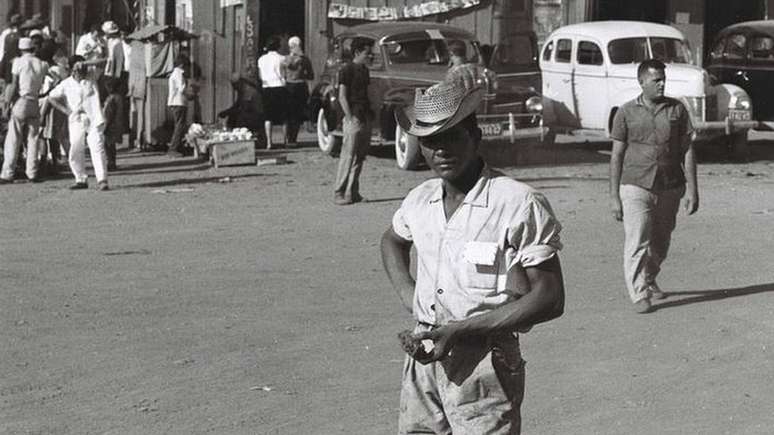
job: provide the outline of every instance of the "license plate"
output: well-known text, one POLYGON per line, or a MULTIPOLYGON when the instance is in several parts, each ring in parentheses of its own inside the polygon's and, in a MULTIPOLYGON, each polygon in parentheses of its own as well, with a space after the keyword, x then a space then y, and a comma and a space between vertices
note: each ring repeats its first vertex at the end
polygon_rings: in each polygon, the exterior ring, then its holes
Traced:
POLYGON ((498 136, 502 134, 502 125, 498 123, 482 123, 478 125, 482 132, 482 136, 498 136))
POLYGON ((751 118, 751 114, 749 111, 739 110, 729 110, 729 119, 732 121, 749 121, 751 118))

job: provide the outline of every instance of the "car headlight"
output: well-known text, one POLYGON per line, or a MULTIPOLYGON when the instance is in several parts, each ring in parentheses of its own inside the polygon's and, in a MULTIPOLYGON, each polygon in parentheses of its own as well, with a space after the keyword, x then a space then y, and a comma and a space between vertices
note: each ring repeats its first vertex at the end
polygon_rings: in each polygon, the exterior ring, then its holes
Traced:
POLYGON ((543 110, 542 98, 538 96, 532 96, 526 100, 525 105, 527 111, 531 113, 541 113, 543 110))
POLYGON ((734 109, 743 110, 751 110, 752 106, 751 100, 748 96, 744 95, 739 95, 734 97, 731 105, 734 109))

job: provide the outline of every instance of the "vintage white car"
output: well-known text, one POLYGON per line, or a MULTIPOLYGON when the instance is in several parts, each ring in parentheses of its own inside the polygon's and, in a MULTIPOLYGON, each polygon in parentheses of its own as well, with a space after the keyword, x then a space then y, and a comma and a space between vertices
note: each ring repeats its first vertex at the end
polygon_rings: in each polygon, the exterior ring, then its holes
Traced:
POLYGON ((608 21, 576 24, 559 28, 548 37, 541 50, 540 57, 544 103, 544 122, 557 132, 577 130, 594 130, 601 133, 609 134, 616 111, 626 102, 637 97, 641 92, 637 77, 637 67, 644 59, 655 58, 667 63, 665 95, 681 100, 690 111, 698 139, 722 138, 729 141, 729 146, 741 148, 746 146, 747 130, 754 127, 751 99, 743 89, 731 84, 714 84, 706 71, 694 64, 689 44, 681 32, 667 25, 632 21, 608 21))

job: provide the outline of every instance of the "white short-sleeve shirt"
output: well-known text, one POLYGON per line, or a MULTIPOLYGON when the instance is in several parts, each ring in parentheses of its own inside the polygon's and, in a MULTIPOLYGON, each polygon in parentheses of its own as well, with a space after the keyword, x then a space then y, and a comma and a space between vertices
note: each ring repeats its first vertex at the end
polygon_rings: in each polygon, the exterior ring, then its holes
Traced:
POLYGON ((394 231, 401 237, 412 242, 417 251, 417 273, 413 309, 417 321, 433 325, 439 325, 464 319, 493 310, 529 292, 529 283, 523 269, 534 266, 554 256, 562 247, 559 235, 561 228, 546 198, 532 187, 485 167, 477 183, 447 222, 444 210, 442 180, 436 179, 428 180, 411 191, 393 217, 392 224, 394 231))
POLYGON ((73 121, 76 116, 80 117, 79 122, 87 121, 91 128, 96 128, 104 124, 104 117, 100 101, 99 93, 96 85, 91 80, 83 79, 79 81, 70 76, 58 84, 49 94, 48 98, 59 99, 64 99, 69 109, 73 112, 70 117, 70 121, 73 121), (82 120, 84 112, 87 120, 82 120))

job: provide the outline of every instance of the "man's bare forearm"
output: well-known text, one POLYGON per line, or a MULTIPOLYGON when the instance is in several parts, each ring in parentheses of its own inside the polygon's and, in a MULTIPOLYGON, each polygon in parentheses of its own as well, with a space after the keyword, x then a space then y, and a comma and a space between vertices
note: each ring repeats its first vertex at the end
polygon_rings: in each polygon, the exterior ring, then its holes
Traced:
POLYGON ((609 180, 610 184, 609 189, 609 193, 612 198, 619 199, 619 189, 623 164, 623 157, 625 148, 625 144, 620 141, 614 140, 611 154, 609 174, 609 180))
POLYGON ((415 286, 415 282, 410 273, 410 257, 411 243, 402 239, 390 228, 384 234, 381 241, 381 249, 383 265, 389 279, 397 293, 403 305, 409 312, 413 312, 413 299, 415 286))

